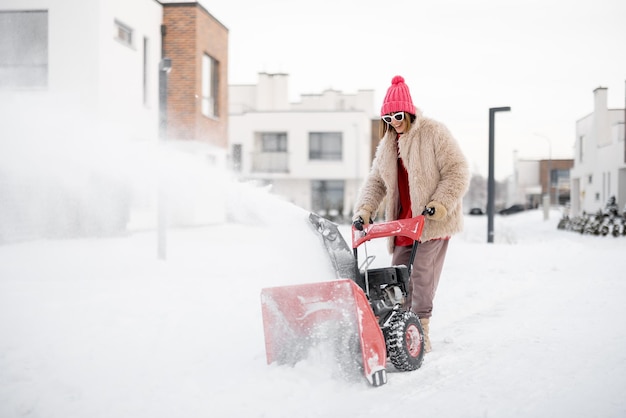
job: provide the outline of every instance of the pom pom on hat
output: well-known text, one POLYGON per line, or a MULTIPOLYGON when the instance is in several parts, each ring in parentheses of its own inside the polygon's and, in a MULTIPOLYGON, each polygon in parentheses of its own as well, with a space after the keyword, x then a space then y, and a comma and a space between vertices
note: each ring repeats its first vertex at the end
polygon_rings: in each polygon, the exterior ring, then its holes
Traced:
POLYGON ((409 90, 408 86, 406 85, 402 76, 397 75, 392 78, 392 84, 388 89, 381 108, 381 116, 386 114, 404 111, 415 115, 415 110, 409 90))

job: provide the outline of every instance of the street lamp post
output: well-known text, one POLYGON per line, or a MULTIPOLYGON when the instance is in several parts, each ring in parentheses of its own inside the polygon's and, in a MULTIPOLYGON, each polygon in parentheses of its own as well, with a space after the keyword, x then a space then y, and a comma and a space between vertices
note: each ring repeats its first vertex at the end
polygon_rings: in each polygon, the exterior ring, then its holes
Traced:
POLYGON ((494 243, 494 223, 495 201, 495 125, 495 112, 510 111, 510 107, 489 108, 489 162, 488 185, 488 202, 487 206, 488 224, 488 238, 487 236, 488 243, 494 243))

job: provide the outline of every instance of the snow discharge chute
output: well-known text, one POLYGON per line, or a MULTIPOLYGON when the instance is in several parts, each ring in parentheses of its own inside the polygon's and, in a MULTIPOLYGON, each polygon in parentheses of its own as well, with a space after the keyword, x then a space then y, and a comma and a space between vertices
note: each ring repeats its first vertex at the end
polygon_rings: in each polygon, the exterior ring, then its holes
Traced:
POLYGON ((348 368, 352 365, 360 366, 369 382, 376 386, 386 383, 386 348, 384 338, 364 292, 350 279, 262 289, 262 306, 267 360, 268 364, 275 362, 282 364, 294 364, 306 357, 311 347, 320 344, 327 346, 335 352, 338 367, 348 368))

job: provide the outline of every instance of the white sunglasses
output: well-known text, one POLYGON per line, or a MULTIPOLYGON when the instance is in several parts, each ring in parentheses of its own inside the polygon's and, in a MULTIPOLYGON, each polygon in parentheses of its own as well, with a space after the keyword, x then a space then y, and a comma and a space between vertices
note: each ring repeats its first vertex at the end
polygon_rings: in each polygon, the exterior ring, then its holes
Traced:
POLYGON ((382 120, 388 124, 390 124, 394 120, 399 122, 404 120, 404 112, 397 112, 397 113, 389 115, 385 115, 381 117, 382 120))

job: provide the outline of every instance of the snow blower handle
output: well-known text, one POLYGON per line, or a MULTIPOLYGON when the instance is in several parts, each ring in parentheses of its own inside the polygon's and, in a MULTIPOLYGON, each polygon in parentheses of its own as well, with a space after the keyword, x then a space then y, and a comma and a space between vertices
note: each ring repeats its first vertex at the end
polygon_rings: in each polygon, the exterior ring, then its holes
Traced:
MULTIPOLYGON (((359 216, 356 220, 353 221, 353 227, 359 231, 363 231, 364 227, 364 223, 365 223, 362 217, 359 216)), ((373 223, 371 219, 370 220, 369 224, 373 223)))
MULTIPOLYGON (((353 225, 355 229, 359 231, 363 231, 365 222, 364 222, 363 218, 359 216, 356 220, 353 221, 353 225)), ((435 213, 435 207, 429 207, 425 206, 423 212, 422 210, 422 215, 427 216, 433 216, 435 213)), ((370 220, 369 224, 373 223, 371 219, 370 220)))
POLYGON ((433 216, 435 213, 435 207, 429 207, 425 206, 423 212, 422 210, 422 215, 429 216, 433 216))

